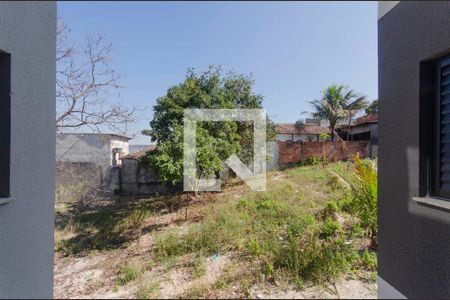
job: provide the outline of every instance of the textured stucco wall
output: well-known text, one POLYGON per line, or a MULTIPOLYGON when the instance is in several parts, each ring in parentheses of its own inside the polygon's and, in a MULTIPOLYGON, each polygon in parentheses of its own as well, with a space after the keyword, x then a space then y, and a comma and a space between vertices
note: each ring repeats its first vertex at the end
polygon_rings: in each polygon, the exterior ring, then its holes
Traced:
POLYGON ((432 102, 434 98, 428 95, 433 86, 428 84, 429 77, 426 72, 428 64, 441 56, 450 54, 450 3, 433 1, 415 2, 402 1, 384 14, 378 21, 379 87, 379 167, 378 220, 379 230, 378 275, 388 284, 408 298, 450 298, 450 211, 418 203, 412 199, 421 195, 427 187, 426 180, 428 154, 425 148, 429 143, 424 142, 426 137, 432 134, 421 134, 428 130, 431 112, 426 110, 424 104, 432 102))
MULTIPOLYGON (((58 133, 56 137, 56 160, 59 162, 70 162, 83 163, 87 162, 92 163, 101 167, 103 175, 103 181, 106 185, 110 185, 111 175, 110 168, 112 165, 113 156, 112 155, 112 149, 116 147, 123 149, 125 155, 129 154, 128 147, 128 140, 106 134, 101 135, 93 134, 58 133)), ((122 160, 118 160, 119 165, 122 160)))
POLYGON ((111 135, 82 134, 58 133, 56 137, 56 157, 57 161, 78 162, 90 162, 107 167, 112 166, 113 155, 112 157, 113 148, 122 148, 123 152, 122 155, 129 155, 129 143, 127 139, 122 139, 111 135))
POLYGON ((0 49, 11 54, 11 101, 12 105, 11 142, 11 201, 0 206, 0 298, 12 298, 39 297, 44 298, 53 297, 53 245, 54 211, 55 161, 55 43, 56 21, 56 2, 0 2, 0 49))
POLYGON ((106 170, 110 168, 112 157, 110 141, 111 142, 110 136, 106 135, 101 136, 88 134, 87 135, 73 134, 58 134, 56 138, 56 161, 73 162, 90 162, 100 166, 106 170))

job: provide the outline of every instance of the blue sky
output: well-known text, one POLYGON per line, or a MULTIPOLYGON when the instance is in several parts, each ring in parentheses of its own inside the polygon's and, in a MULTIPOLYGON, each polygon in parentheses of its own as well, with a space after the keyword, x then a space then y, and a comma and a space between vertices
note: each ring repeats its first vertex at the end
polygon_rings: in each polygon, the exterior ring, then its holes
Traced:
POLYGON ((148 138, 136 133, 147 127, 152 117, 152 108, 158 97, 165 95, 168 87, 184 80, 187 68, 193 67, 198 71, 204 71, 210 64, 220 65, 225 72, 231 70, 246 74, 252 73, 255 80, 255 91, 265 97, 264 106, 269 116, 276 122, 293 122, 306 116, 300 114, 310 109, 309 100, 319 97, 322 87, 334 83, 343 83, 364 94, 371 100, 377 98, 377 2, 193 2, 58 2, 58 13, 71 29, 73 39, 80 41, 86 32, 99 32, 104 34, 114 43, 113 61, 115 69, 124 75, 122 95, 127 104, 146 109, 138 113, 138 121, 130 127, 130 135, 136 134, 132 143, 149 143, 148 138))

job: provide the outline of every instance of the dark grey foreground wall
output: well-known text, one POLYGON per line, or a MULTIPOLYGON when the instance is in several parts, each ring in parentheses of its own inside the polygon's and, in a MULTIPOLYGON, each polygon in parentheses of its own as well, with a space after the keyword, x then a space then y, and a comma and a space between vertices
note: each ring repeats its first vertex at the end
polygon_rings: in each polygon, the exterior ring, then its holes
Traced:
POLYGON ((23 298, 27 297, 38 298, 52 297, 53 265, 53 226, 55 170, 55 49, 56 15, 56 2, 0 2, 0 49, 11 54, 11 91, 12 114, 11 153, 11 201, 0 206, 0 298, 23 298))
MULTIPOLYGON (((379 276, 408 298, 427 297, 450 298, 450 212, 419 204, 412 200, 412 196, 419 196, 419 123, 420 62, 450 53, 450 2, 401 2, 379 20, 379 103, 380 107, 379 130, 379 276)), ((428 87, 422 86, 423 91, 428 87)))

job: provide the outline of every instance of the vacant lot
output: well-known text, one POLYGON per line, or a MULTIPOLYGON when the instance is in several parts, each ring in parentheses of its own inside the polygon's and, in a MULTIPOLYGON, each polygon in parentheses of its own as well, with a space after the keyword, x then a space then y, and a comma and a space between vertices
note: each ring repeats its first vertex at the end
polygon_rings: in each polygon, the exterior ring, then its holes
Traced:
POLYGON ((119 197, 112 200, 94 200, 83 205, 74 203, 58 208, 55 238, 55 298, 136 298, 207 297, 300 298, 304 297, 341 298, 376 298, 376 257, 366 224, 355 213, 355 191, 351 185, 356 179, 354 165, 349 163, 336 163, 323 167, 318 165, 294 168, 268 174, 268 192, 253 192, 240 182, 232 182, 220 193, 206 193, 195 196, 184 194, 147 199, 119 197))

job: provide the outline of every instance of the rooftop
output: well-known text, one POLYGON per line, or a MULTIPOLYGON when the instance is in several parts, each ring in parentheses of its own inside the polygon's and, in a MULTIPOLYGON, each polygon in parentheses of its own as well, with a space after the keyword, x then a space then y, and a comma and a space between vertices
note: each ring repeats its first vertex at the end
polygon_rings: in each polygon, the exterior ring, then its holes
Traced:
POLYGON ((300 130, 292 123, 288 123, 284 124, 276 124, 275 127, 275 132, 278 134, 295 134, 300 135, 298 134, 311 135, 319 135, 323 133, 329 133, 329 129, 324 127, 319 126, 314 124, 305 124, 303 128, 300 130))
POLYGON ((378 114, 372 114, 370 115, 366 115, 361 117, 356 120, 356 125, 367 123, 377 123, 378 121, 378 114))
POLYGON ((141 150, 130 154, 123 157, 122 159, 135 159, 137 160, 141 158, 147 154, 147 153, 155 150, 156 149, 156 145, 150 145, 144 149, 141 150))
POLYGON ((124 135, 113 133, 73 133, 67 132, 69 133, 57 133, 57 135, 69 135, 84 136, 88 135, 99 136, 108 136, 123 139, 130 140, 133 138, 124 135))

